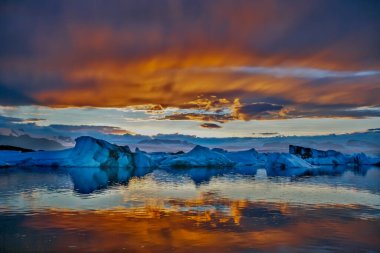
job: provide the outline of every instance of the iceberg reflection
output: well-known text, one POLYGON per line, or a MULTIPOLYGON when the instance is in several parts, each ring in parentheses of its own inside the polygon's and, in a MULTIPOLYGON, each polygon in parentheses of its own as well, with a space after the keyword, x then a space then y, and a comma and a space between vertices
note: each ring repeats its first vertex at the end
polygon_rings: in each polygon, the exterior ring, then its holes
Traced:
POLYGON ((81 167, 82 168, 72 168, 68 169, 71 178, 74 185, 74 190, 80 193, 84 193, 85 194, 94 192, 96 190, 102 189, 107 187, 110 185, 120 183, 125 183, 131 178, 132 174, 130 170, 126 168, 111 167, 109 168, 89 167, 85 168, 81 167))
POLYGON ((349 249, 353 252, 379 252, 378 233, 380 222, 380 169, 375 167, 361 169, 356 166, 346 170, 340 175, 340 168, 330 175, 331 169, 326 169, 327 175, 296 177, 267 177, 265 168, 243 167, 239 173, 235 169, 197 168, 164 170, 160 168, 139 178, 128 170, 110 168, 82 168, 63 170, 45 169, 9 169, 0 171, 0 252, 189 252, 275 252, 279 251, 294 252, 326 251, 343 252, 349 249))
MULTIPOLYGON (((86 194, 91 193, 97 190, 103 189, 116 184, 124 184, 134 177, 143 177, 154 171, 158 173, 161 171, 165 171, 173 177, 187 177, 191 179, 196 186, 210 182, 214 178, 222 176, 228 176, 233 177, 233 175, 255 176, 260 168, 252 166, 240 166, 235 168, 214 168, 210 167, 204 168, 201 167, 193 168, 176 169, 170 168, 155 170, 143 167, 132 170, 125 168, 119 168, 115 167, 107 168, 90 167, 84 168, 69 168, 68 171, 74 185, 74 190, 79 193, 86 194)), ((344 166, 319 166, 321 167, 311 169, 307 168, 294 168, 290 169, 272 168, 265 168, 266 176, 270 178, 279 177, 291 177, 314 176, 339 176, 347 172, 352 172, 356 175, 365 176, 369 170, 374 167, 368 166, 356 166, 352 167, 344 166)))

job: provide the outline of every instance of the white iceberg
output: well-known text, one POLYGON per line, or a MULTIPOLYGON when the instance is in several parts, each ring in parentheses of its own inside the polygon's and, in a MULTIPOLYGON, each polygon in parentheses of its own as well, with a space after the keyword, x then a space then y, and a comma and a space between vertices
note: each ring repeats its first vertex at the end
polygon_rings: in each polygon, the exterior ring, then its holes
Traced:
POLYGON ((59 165, 69 157, 70 150, 65 150, 61 151, 40 151, 23 153, 18 151, 0 151, 0 161, 5 164, 9 166, 31 166, 35 165, 40 166, 46 166, 55 167, 59 165))
POLYGON ((340 165, 374 165, 379 164, 380 160, 379 158, 375 158, 369 157, 365 154, 361 153, 350 155, 346 155, 341 153, 334 150, 329 150, 325 151, 309 148, 299 146, 289 145, 289 153, 296 155, 304 159, 311 164, 316 165, 331 165, 335 166, 340 165))
POLYGON ((133 153, 133 163, 135 168, 134 175, 137 176, 143 176, 148 173, 152 171, 152 169, 156 167, 158 165, 157 164, 148 153, 145 152, 140 150, 141 149, 137 148, 135 149, 135 153, 133 153))
POLYGON ((348 162, 348 157, 339 152, 338 152, 334 150, 323 151, 315 149, 298 146, 290 145, 289 148, 289 153, 297 156, 301 158, 306 160, 308 162, 313 165, 346 165, 348 162))
POLYGON ((160 164, 160 166, 167 167, 182 167, 186 168, 195 167, 231 167, 235 165, 235 163, 229 159, 223 154, 213 151, 208 148, 197 145, 197 146, 187 153, 176 155, 172 155, 163 160, 160 164))
POLYGON ((152 167, 156 166, 156 164, 149 154, 143 151, 141 151, 138 147, 137 149, 136 147, 135 152, 133 155, 133 159, 135 167, 145 168, 148 167, 152 167))
POLYGON ((74 148, 58 151, 41 151, 24 153, 18 152, 13 152, 12 154, 0 152, 0 160, 4 163, 13 166, 41 166, 64 167, 116 167, 131 168, 133 167, 132 160, 132 153, 129 148, 108 143, 108 142, 90 137, 84 136, 76 139, 76 144, 74 148))
POLYGON ((295 155, 286 153, 271 153, 267 155, 267 161, 265 166, 267 170, 267 174, 270 176, 284 175, 289 176, 298 176, 307 174, 314 173, 315 167, 306 161, 299 157, 295 155))
POLYGON ((378 157, 370 157, 363 153, 352 154, 348 159, 348 163, 351 165, 361 166, 362 165, 380 165, 380 158, 378 157))
POLYGON ((215 148, 211 150, 222 154, 229 159, 234 162, 235 162, 237 166, 247 166, 260 165, 264 165, 266 160, 264 155, 260 155, 254 148, 248 150, 238 151, 229 152, 225 150, 219 148, 215 148))
POLYGON ((90 137, 80 137, 76 139, 76 145, 71 151, 68 158, 69 158, 66 163, 62 163, 68 166, 78 166, 101 167, 132 167, 132 153, 128 146, 119 146, 109 143, 108 142, 90 137))

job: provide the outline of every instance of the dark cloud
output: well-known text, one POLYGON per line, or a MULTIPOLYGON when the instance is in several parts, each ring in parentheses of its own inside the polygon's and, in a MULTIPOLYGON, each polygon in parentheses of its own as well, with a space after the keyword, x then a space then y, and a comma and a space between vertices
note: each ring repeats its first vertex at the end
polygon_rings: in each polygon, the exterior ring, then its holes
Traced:
POLYGON ((162 119, 175 120, 192 120, 208 122, 217 122, 222 123, 234 120, 243 120, 247 121, 252 120, 266 120, 281 119, 304 118, 357 118, 380 117, 380 107, 376 106, 368 107, 365 106, 359 107, 353 104, 327 104, 325 105, 309 103, 301 104, 293 104, 281 105, 262 102, 252 103, 243 103, 238 100, 224 104, 224 107, 209 108, 208 110, 200 109, 190 113, 178 111, 162 118, 162 119))
MULTIPOLYGON (((334 45, 335 51, 328 53, 335 60, 347 54, 347 49, 356 45, 356 57, 368 64, 378 60, 380 56, 378 46, 379 38, 378 31, 380 20, 379 15, 380 5, 378 1, 311 0, 306 3, 302 0, 288 1, 278 1, 222 0, 216 5, 214 0, 184 0, 172 1, 168 0, 146 1, 104 1, 41 1, 37 3, 28 1, 2 1, 2 37, 5 47, 1 50, 6 54, 36 56, 48 54, 53 50, 61 49, 65 53, 71 49, 87 45, 91 51, 98 45, 107 47, 100 48, 99 56, 119 53, 123 57, 131 57, 169 49, 173 47, 183 49, 211 45, 209 46, 227 47, 233 45, 248 51, 268 55, 281 53, 296 57, 322 51, 334 45), (77 38, 77 32, 89 33, 96 27, 100 37, 92 36, 99 39, 91 43, 92 38, 82 41, 77 38), (102 30, 108 31, 109 37, 103 37, 102 30), (54 40, 58 44, 46 45, 50 40, 54 40), (113 49, 110 46, 109 42, 113 42, 113 49), (135 35, 130 38, 125 35, 135 35), (115 40, 116 35, 120 42, 115 40)), ((98 57, 89 55, 87 50, 81 54, 88 57, 98 57)))
POLYGON ((278 111, 282 109, 284 107, 280 105, 271 104, 267 103, 256 103, 254 104, 250 104, 239 107, 239 113, 241 113, 253 115, 258 115, 264 112, 273 111, 278 111))
POLYGON ((257 135, 256 134, 264 136, 268 136, 279 135, 279 133, 275 132, 264 132, 260 133, 253 133, 253 135, 257 135))
MULTIPOLYGON (((25 119, 13 117, 1 116, 0 114, 0 124, 3 124, 3 125, 8 124, 15 124, 30 123, 32 124, 36 122, 43 121, 46 119, 38 118, 29 118, 25 119)), ((0 126, 1 128, 1 125, 0 126)))
POLYGON ((198 113, 177 113, 165 116, 165 117, 161 119, 176 120, 190 120, 203 121, 210 122, 208 121, 223 123, 227 121, 230 121, 234 119, 232 115, 226 114, 216 114, 204 113, 200 112, 198 113))
POLYGON ((14 117, 9 117, 0 115, 0 123, 2 124, 15 123, 19 123, 23 122, 23 119, 18 118, 14 117))
MULTIPOLYGON (((324 104, 305 103, 303 104, 293 104, 292 106, 286 107, 289 109, 285 109, 286 113, 286 118, 338 118, 342 117, 351 118, 357 118, 380 117, 380 106, 371 106, 369 107, 365 106, 361 107, 354 104, 324 104)), ((360 96, 360 94, 357 95, 360 96)))
POLYGON ((260 102, 262 103, 257 103, 242 105, 238 105, 235 107, 234 114, 235 118, 244 120, 261 119, 270 119, 277 118, 280 116, 280 112, 284 107, 281 105, 272 104, 268 103, 260 102))
POLYGON ((37 104, 37 101, 30 97, 24 94, 16 89, 11 88, 4 85, 0 84, 0 105, 13 106, 20 105, 24 105, 37 104))
POLYGON ((217 124, 211 123, 204 123, 200 125, 202 128, 207 128, 216 129, 221 128, 223 127, 217 124))
POLYGON ((26 118, 28 119, 24 119, 23 122, 39 122, 44 121, 47 119, 39 118, 26 118))
MULTIPOLYGON (((380 42, 380 35, 376 32, 379 28, 380 17, 378 14, 380 10, 380 3, 377 1, 347 1, 335 0, 331 1, 323 0, 316 4, 312 0, 310 7, 303 16, 297 15, 292 26, 288 26, 288 30, 282 30, 277 36, 277 40, 267 40, 268 43, 264 45, 263 50, 269 53, 274 52, 288 52, 294 55, 307 54, 324 51, 328 54, 333 55, 335 59, 350 59, 353 57, 368 64, 378 62, 380 54, 380 49, 374 45, 380 42), (357 51, 344 55, 350 48, 354 48, 357 44, 357 51), (361 58, 366 54, 368 59, 361 58), (370 56, 369 51, 375 53, 370 56)), ((288 8, 295 7, 287 1, 281 1, 286 13, 288 8)), ((295 1, 295 6, 300 5, 300 2, 295 1)))

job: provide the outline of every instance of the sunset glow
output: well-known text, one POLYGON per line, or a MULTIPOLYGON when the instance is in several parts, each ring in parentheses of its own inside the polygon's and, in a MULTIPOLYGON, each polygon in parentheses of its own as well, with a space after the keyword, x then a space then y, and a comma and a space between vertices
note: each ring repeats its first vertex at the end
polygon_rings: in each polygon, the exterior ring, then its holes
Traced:
MULTIPOLYGON (((253 126, 250 122, 259 119, 279 120, 297 118, 372 118, 370 125, 378 127, 380 111, 378 99, 380 70, 377 29, 380 22, 376 12, 378 5, 373 2, 352 2, 341 4, 337 1, 313 1, 306 3, 297 0, 291 5, 276 1, 223 1, 157 1, 153 2, 133 1, 108 3, 102 2, 93 3, 90 8, 84 3, 45 2, 29 3, 7 2, 1 6, 3 44, 0 60, 0 103, 4 106, 36 105, 52 107, 50 113, 54 114, 54 108, 76 107, 115 108, 135 107, 142 108, 152 105, 167 111, 164 118, 155 118, 167 121, 178 120, 219 123, 243 119, 242 125, 253 126), (257 103, 269 105, 258 108, 257 103), (365 107, 375 110, 356 110, 365 107), (234 106, 238 100, 239 107, 234 106)), ((111 121, 105 123, 130 131, 133 125, 111 121)), ((152 128, 149 132, 160 133, 163 129, 152 128)), ((250 136, 248 132, 242 130, 238 136, 250 136)), ((217 131, 213 130, 208 133, 217 136, 217 131)), ((343 133, 353 129, 341 129, 343 133)), ((66 124, 76 124, 67 120, 66 124)), ((181 132, 180 128, 172 132, 181 132)), ((294 130, 294 134, 303 134, 294 130)))

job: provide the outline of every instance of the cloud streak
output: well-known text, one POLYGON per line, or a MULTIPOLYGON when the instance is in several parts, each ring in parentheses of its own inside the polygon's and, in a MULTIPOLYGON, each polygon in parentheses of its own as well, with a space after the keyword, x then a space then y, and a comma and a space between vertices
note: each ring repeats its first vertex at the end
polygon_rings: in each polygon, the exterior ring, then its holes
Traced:
POLYGON ((273 76, 277 78, 291 77, 298 78, 312 79, 333 78, 356 78, 365 77, 376 76, 380 79, 380 71, 376 70, 349 71, 335 71, 331 70, 314 68, 298 67, 271 67, 249 66, 234 66, 230 67, 208 68, 193 69, 193 71, 206 72, 227 72, 247 74, 260 75, 264 75, 273 76))
POLYGON ((103 126, 82 125, 65 125, 53 124, 48 126, 51 128, 60 131, 65 132, 76 133, 80 133, 82 134, 90 132, 99 132, 105 134, 114 134, 118 135, 129 134, 135 134, 131 132, 124 129, 119 128, 121 127, 103 126))

